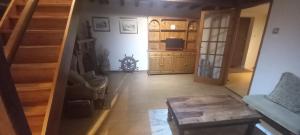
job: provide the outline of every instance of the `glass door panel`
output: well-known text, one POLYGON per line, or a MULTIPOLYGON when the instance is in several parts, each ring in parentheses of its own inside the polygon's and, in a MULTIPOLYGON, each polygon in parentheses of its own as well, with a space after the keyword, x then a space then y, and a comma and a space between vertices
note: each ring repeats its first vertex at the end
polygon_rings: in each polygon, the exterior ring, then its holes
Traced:
POLYGON ((217 84, 221 84, 223 79, 224 69, 227 63, 225 63, 227 56, 228 50, 227 48, 232 44, 231 38, 233 26, 233 22, 236 14, 236 10, 227 10, 225 11, 202 11, 201 15, 199 35, 197 43, 198 44, 197 55, 197 69, 195 75, 195 80, 201 82, 207 82, 217 84))

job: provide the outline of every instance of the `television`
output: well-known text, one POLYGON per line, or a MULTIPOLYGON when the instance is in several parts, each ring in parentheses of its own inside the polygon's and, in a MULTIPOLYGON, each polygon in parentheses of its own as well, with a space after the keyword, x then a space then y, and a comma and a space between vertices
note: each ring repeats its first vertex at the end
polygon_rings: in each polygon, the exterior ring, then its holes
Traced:
POLYGON ((183 50, 184 46, 185 40, 178 38, 167 38, 165 42, 166 42, 166 50, 183 50))

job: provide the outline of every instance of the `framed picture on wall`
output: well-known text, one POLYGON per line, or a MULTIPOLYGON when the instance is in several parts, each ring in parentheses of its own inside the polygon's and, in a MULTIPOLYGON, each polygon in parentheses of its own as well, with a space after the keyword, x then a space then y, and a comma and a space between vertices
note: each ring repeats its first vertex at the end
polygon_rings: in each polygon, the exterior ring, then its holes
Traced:
POLYGON ((110 30, 110 22, 108 17, 92 17, 92 20, 93 30, 97 32, 109 32, 110 30))
POLYGON ((121 34, 138 34, 138 26, 137 19, 135 18, 121 18, 119 23, 120 31, 121 34))

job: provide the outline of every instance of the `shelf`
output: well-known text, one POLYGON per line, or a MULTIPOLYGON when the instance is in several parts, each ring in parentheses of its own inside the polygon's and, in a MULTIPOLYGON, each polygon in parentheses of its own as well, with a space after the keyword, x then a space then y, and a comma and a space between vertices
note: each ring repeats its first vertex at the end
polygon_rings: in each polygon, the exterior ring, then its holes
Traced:
POLYGON ((181 30, 179 29, 175 30, 177 29, 173 30, 169 29, 162 29, 161 32, 186 32, 188 30, 184 30, 182 28, 181 30))
POLYGON ((160 30, 153 30, 155 29, 151 30, 149 28, 149 32, 160 32, 160 30))
POLYGON ((188 32, 197 32, 197 30, 188 30, 188 32))
POLYGON ((147 42, 157 43, 158 42, 162 42, 159 40, 150 40, 147 42))
POLYGON ((205 27, 202 29, 230 29, 230 27, 205 27))
POLYGON ((191 40, 186 42, 190 43, 195 43, 197 41, 195 40, 191 40))

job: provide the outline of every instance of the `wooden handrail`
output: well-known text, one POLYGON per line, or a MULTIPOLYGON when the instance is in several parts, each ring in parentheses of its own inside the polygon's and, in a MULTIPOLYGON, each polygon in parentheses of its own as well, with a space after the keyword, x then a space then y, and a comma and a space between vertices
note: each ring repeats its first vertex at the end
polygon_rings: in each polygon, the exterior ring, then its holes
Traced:
POLYGON ((0 105, 0 125, 0 134, 2 135, 6 135, 10 134, 15 135, 31 135, 31 131, 27 122, 24 111, 22 107, 21 102, 17 94, 16 88, 13 81, 12 76, 10 73, 10 69, 9 64, 6 60, 3 50, 0 46, 0 105))
POLYGON ((14 57, 17 50, 19 46, 23 36, 29 24, 33 14, 37 6, 38 2, 38 0, 27 0, 27 2, 24 8, 22 13, 21 13, 20 17, 9 38, 4 49, 6 58, 9 63, 11 63, 11 62, 14 57))

